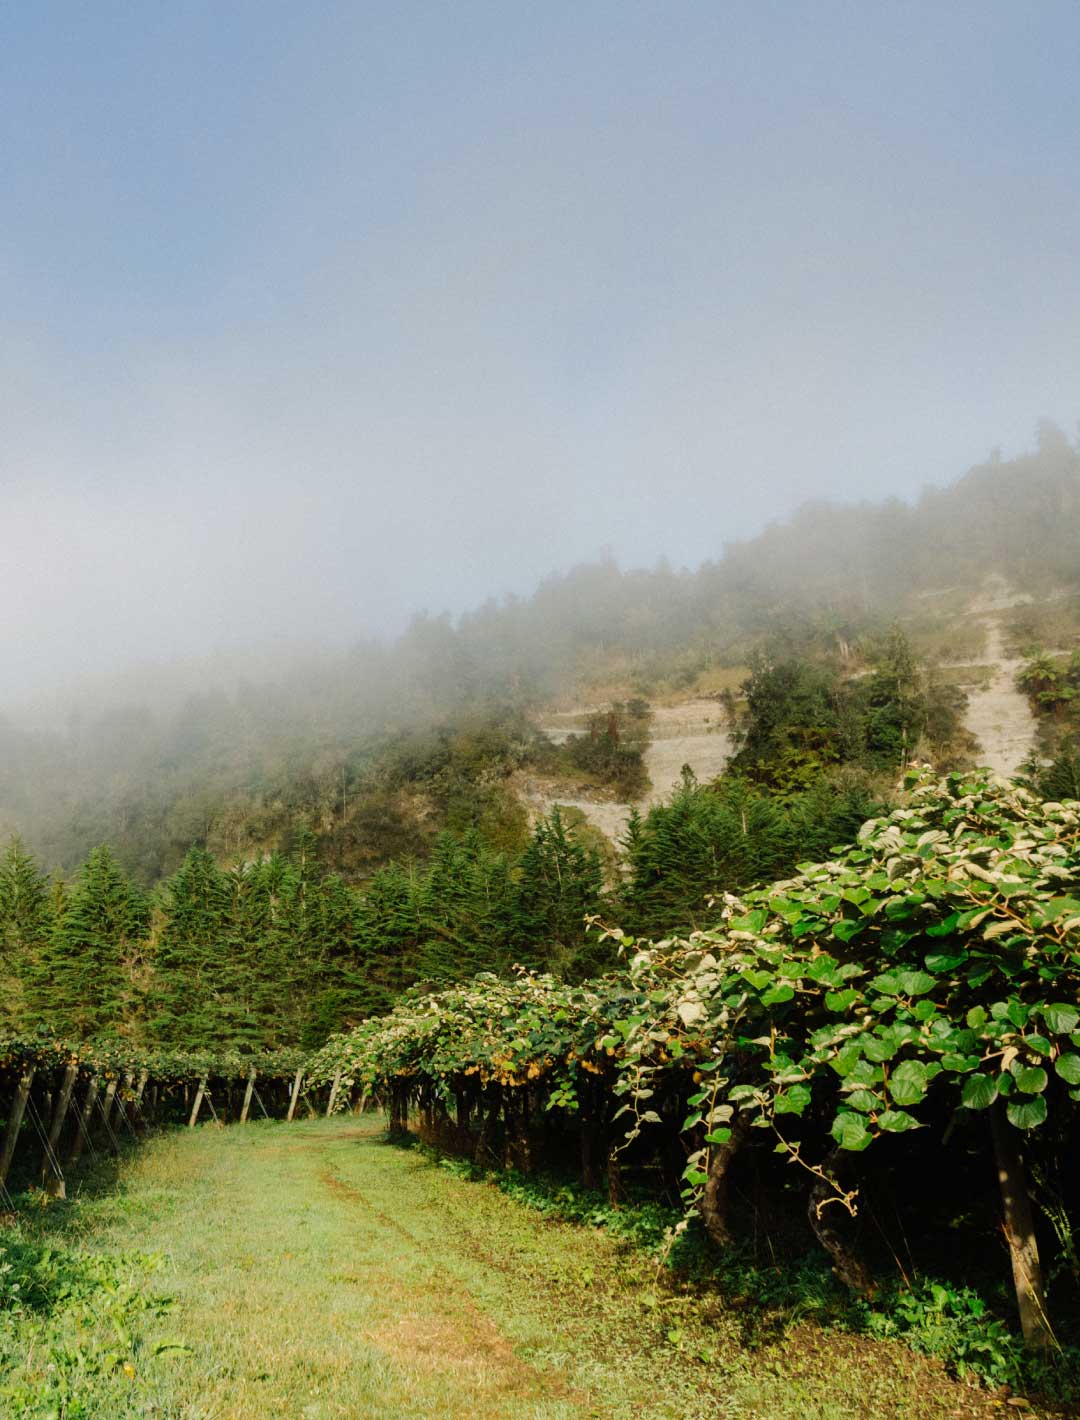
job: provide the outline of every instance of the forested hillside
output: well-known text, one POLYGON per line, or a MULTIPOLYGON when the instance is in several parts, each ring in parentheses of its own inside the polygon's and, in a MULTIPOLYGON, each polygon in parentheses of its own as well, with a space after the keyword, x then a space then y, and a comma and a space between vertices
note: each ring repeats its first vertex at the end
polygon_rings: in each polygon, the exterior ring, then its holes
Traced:
POLYGON ((399 851, 353 886, 334 868, 332 835, 321 838, 300 820, 270 850, 222 864, 202 841, 190 845, 178 869, 148 894, 106 844, 93 849, 72 879, 47 875, 18 837, 0 860, 0 944, 5 1026, 18 1034, 41 1027, 80 1042, 118 1037, 140 1046, 261 1050, 318 1045, 329 1033, 389 1008, 407 990, 525 967, 579 982, 616 965, 607 924, 656 935, 710 925, 724 895, 782 876, 803 860, 824 858, 894 799, 899 773, 914 760, 951 768, 972 758, 958 689, 935 678, 895 629, 877 645, 870 669, 853 677, 828 664, 760 655, 728 707, 734 749, 728 770, 714 783, 698 783, 688 769, 674 794, 631 816, 623 840, 614 847, 571 810, 556 809, 529 824, 513 796, 514 776, 526 762, 635 786, 650 715, 641 701, 595 716, 590 729, 555 747, 518 718, 471 721, 453 733, 405 735, 392 742, 382 766, 389 785, 438 807, 442 827, 398 844, 399 851))
POLYGON ((915 505, 812 506, 694 571, 623 571, 606 561, 551 577, 529 598, 490 602, 459 619, 422 615, 394 644, 361 643, 344 656, 313 651, 303 665, 223 690, 212 683, 163 710, 151 684, 105 709, 84 710, 76 697, 64 730, 42 729, 33 717, 0 711, 0 832, 20 832, 49 869, 68 876, 104 840, 145 888, 177 869, 191 843, 203 844, 227 864, 275 850, 302 826, 315 833, 323 861, 355 883, 389 861, 429 853, 439 830, 477 829, 497 847, 521 849, 526 827, 512 779, 524 765, 573 782, 618 784, 633 796, 636 729, 620 723, 618 739, 594 735, 572 755, 554 753, 528 722, 534 708, 566 694, 604 703, 703 692, 737 683, 756 658, 804 662, 850 678, 865 672, 889 626, 899 620, 915 652, 933 662, 971 660, 975 629, 957 613, 991 571, 1039 603, 1016 618, 1023 649, 1066 649, 1080 626, 1080 569, 1075 530, 1080 520, 1080 458, 1059 430, 1046 425, 1035 453, 1009 462, 993 459, 945 490, 928 490, 915 505))
POLYGON ((315 661, 292 679, 193 696, 169 714, 116 708, 58 734, 7 721, 0 728, 0 814, 12 840, 0 868, 0 937, 8 1028, 47 1024, 77 1040, 117 1034, 140 1043, 226 1043, 247 1049, 318 1043, 329 1032, 390 1006, 405 988, 524 965, 579 980, 611 966, 610 949, 587 918, 654 935, 707 925, 721 896, 777 877, 851 839, 864 820, 892 804, 899 772, 915 761, 946 771, 976 763, 979 748, 965 728, 965 649, 981 628, 955 614, 992 566, 999 584, 1007 573, 1018 603, 1003 626, 1026 662, 1020 681, 1042 729, 1030 773, 1045 792, 1063 796, 1077 789, 1076 656, 1080 579, 1073 534, 1080 505, 1080 459, 1054 431, 1043 430, 1038 453, 1009 464, 992 462, 912 508, 811 509, 694 573, 625 572, 600 564, 550 580, 528 601, 488 606, 460 620, 420 619, 396 645, 315 661), (621 842, 607 841, 574 810, 528 814, 523 789, 533 779, 632 801, 646 789, 651 703, 723 683, 712 693, 732 749, 725 773, 713 784, 692 777, 630 816, 621 842), (560 692, 589 696, 589 686, 618 691, 558 744, 537 728, 537 708, 560 692))

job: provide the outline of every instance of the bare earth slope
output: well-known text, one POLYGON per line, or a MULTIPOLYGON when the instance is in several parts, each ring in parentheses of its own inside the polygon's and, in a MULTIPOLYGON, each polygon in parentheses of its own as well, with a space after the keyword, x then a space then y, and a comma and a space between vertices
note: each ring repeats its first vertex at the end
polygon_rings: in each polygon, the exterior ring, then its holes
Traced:
MULTIPOLYGON (((978 761, 1004 775, 1015 774, 1034 746, 1037 726, 1025 696, 1016 689, 1016 676, 1023 662, 1007 655, 1002 624, 1005 613, 1031 599, 1017 593, 997 574, 990 576, 964 615, 987 626, 985 650, 979 661, 964 663, 971 668, 986 668, 990 673, 985 683, 970 691, 966 723, 979 742, 978 761)), ((645 760, 652 787, 636 806, 642 811, 669 797, 679 781, 684 765, 689 765, 700 782, 708 782, 722 773, 732 749, 731 737, 724 728, 718 701, 699 697, 681 703, 653 708, 652 741, 645 760)), ((531 814, 542 815, 556 804, 577 809, 613 842, 619 842, 625 831, 632 805, 583 786, 576 788, 535 779, 523 783, 522 795, 531 814)), ((582 706, 547 714, 538 726, 558 744, 583 729, 588 717, 597 707, 582 706)))
POLYGON ((1016 676, 1023 663, 1006 655, 1001 619, 1006 612, 1030 599, 1012 591, 1002 577, 990 576, 967 614, 987 625, 985 655, 977 664, 989 667, 992 673, 985 686, 971 692, 966 720, 968 727, 980 743, 979 762, 1005 775, 1014 775, 1035 744, 1036 723, 1026 698, 1016 687, 1016 676))
MULTIPOLYGON (((723 728, 720 707, 714 699, 696 698, 671 706, 656 707, 653 712, 652 741, 644 759, 652 787, 636 806, 642 811, 668 797, 679 782, 684 765, 688 765, 700 781, 706 782, 720 775, 732 750, 730 736, 723 728)), ((590 792, 569 793, 564 787, 531 780, 522 793, 531 812, 538 815, 548 812, 555 804, 576 808, 614 843, 623 836, 632 806, 629 802, 602 798, 590 792)), ((584 707, 551 715, 539 727, 558 743, 582 727, 590 709, 584 707)))

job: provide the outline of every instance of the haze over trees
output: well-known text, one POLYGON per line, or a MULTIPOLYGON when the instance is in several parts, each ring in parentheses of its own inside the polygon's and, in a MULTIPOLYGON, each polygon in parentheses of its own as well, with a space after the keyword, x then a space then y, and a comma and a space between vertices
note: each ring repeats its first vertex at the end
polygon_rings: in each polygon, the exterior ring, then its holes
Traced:
POLYGON ((176 870, 192 842, 230 863, 278 847, 300 823, 316 835, 323 860, 350 881, 361 881, 389 860, 425 855, 441 827, 460 833, 473 826, 504 850, 521 849, 526 825, 512 782, 522 769, 636 789, 632 726, 621 724, 619 747, 604 752, 604 738, 564 748, 547 746, 529 721, 529 711, 554 697, 617 684, 625 701, 709 689, 721 670, 757 664, 805 663, 803 693, 816 698, 833 757, 847 709, 827 705, 831 686, 846 683, 845 700, 878 694, 881 723, 863 723, 869 754, 893 755, 889 735, 906 735, 911 749, 948 699, 948 685, 919 686, 921 722, 890 706, 880 670, 872 693, 853 678, 878 661, 891 625, 898 621, 919 660, 969 660, 973 648, 957 614, 993 569, 1021 593, 1054 597, 1066 630, 1079 624, 1075 530, 1080 518, 1080 458, 1059 430, 1043 428, 1036 452, 1011 461, 991 460, 946 489, 927 490, 915 505, 811 506, 695 571, 624 571, 606 561, 550 577, 530 598, 491 602, 460 618, 422 616, 393 644, 362 643, 347 654, 312 653, 302 666, 224 689, 203 688, 168 709, 128 702, 72 715, 64 729, 50 729, 0 708, 0 833, 19 832, 50 870, 70 875, 95 845, 106 841, 145 888, 176 870))
POLYGON ((1075 652, 1035 650, 1039 635, 1080 636, 1080 573, 1072 533, 1080 518, 1080 460, 1064 438, 1044 429, 1036 453, 1008 464, 993 461, 913 507, 812 508, 694 573, 627 572, 603 563, 551 579, 528 601, 486 606, 459 621, 420 619, 397 644, 313 662, 299 676, 191 697, 170 716, 127 706, 61 732, 0 723, 0 814, 13 837, 0 866, 0 959, 8 1024, 46 1022, 80 1040, 113 1033, 166 1044, 313 1045, 344 1025, 389 1007, 405 989, 523 965, 581 980, 613 962, 586 919, 602 918, 651 935, 706 925, 723 895, 775 878, 851 839, 862 821, 888 807, 905 764, 928 761, 944 771, 976 762, 978 749, 963 726, 965 694, 947 664, 970 633, 957 618, 991 565, 1036 600, 1015 612, 1012 636, 1031 651, 1021 682, 1041 718, 1044 757, 1031 770, 1048 793, 1075 786, 1075 652), (522 794, 530 780, 633 799, 645 788, 651 695, 712 694, 734 740, 728 770, 715 785, 685 779, 668 799, 632 816, 616 854, 570 812, 529 821, 522 794), (534 723, 545 696, 619 685, 623 698, 598 705, 582 730, 556 745, 534 723))

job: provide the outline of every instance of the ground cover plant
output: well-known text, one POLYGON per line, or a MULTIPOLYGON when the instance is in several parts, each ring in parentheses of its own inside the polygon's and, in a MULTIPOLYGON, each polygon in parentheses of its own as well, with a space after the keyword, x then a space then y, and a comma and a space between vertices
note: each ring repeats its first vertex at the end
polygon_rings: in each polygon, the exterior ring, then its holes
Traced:
POLYGON ((150 1420, 260 1420, 277 1415, 317 1420, 620 1420, 630 1413, 654 1420, 981 1420, 1003 1412, 988 1391, 949 1380, 941 1363, 892 1341, 824 1332, 791 1309, 746 1345, 746 1317, 658 1268, 648 1247, 591 1222, 542 1218, 520 1198, 461 1179, 417 1149, 388 1147, 380 1119, 340 1119, 170 1131, 123 1155, 66 1203, 42 1207, 21 1199, 15 1234, 29 1270, 41 1259, 63 1279, 36 1312, 0 1307, 2 1413, 16 1420, 150 1420), (79 1324, 85 1306, 95 1308, 89 1327, 79 1324))

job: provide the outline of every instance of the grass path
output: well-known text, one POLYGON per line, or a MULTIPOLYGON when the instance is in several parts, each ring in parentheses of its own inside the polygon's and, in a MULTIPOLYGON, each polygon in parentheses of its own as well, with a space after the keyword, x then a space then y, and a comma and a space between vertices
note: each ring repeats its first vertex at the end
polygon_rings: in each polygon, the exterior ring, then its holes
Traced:
POLYGON ((167 1316, 145 1312, 131 1367, 99 1381, 88 1375, 80 1404, 64 1416, 169 1420, 497 1420, 705 1420, 886 1420, 985 1415, 985 1401, 902 1348, 796 1333, 753 1355, 740 1348, 731 1318, 709 1314, 700 1299, 655 1290, 651 1263, 597 1232, 542 1219, 493 1188, 467 1182, 415 1152, 385 1145, 377 1124, 316 1122, 176 1132, 155 1139, 125 1161, 115 1187, 69 1204, 64 1229, 88 1248, 166 1253, 167 1265, 149 1283, 175 1299, 167 1316), (155 1344, 174 1341, 190 1349, 153 1354, 155 1344))

